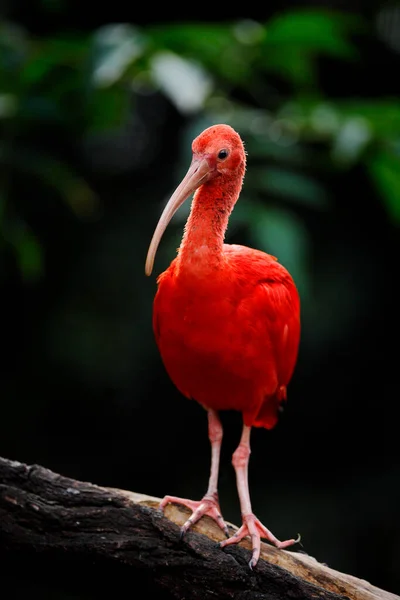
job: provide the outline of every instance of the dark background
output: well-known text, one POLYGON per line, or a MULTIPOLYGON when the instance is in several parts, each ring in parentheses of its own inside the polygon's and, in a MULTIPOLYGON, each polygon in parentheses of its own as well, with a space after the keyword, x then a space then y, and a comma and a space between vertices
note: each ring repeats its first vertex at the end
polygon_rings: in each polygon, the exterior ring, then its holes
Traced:
MULTIPOLYGON (((139 20, 136 8, 116 1, 83 11, 81 2, 5 2, 0 33, 0 183, 1 367, 0 456, 40 464, 71 477, 162 497, 165 493, 200 499, 207 486, 210 456, 205 412, 194 402, 184 400, 165 374, 153 337, 150 318, 156 277, 174 257, 189 206, 179 212, 162 241, 152 278, 144 277, 145 254, 162 207, 189 165, 191 140, 206 126, 227 121, 240 132, 248 152, 248 167, 242 195, 232 217, 226 241, 261 248, 277 256, 296 278, 302 299, 302 338, 297 368, 288 391, 288 404, 275 430, 253 430, 249 485, 255 513, 282 540, 301 532, 304 551, 332 567, 400 595, 398 402, 398 277, 400 201, 400 8, 397 4, 349 2, 333 4, 269 3, 268 11, 250 19, 224 6, 223 16, 180 14, 168 6, 168 14, 144 8, 139 20)), ((240 414, 221 414, 225 429, 220 478, 220 500, 225 519, 238 524, 240 517, 231 458, 241 432, 240 414)), ((62 597, 63 590, 54 588, 52 597, 62 597)))

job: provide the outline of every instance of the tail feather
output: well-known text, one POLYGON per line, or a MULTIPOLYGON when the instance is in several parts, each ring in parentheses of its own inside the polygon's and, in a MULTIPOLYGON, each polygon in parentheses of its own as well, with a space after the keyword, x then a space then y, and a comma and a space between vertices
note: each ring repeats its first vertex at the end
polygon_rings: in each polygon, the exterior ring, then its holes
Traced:
POLYGON ((256 427, 263 427, 267 429, 272 429, 277 423, 280 414, 283 410, 283 404, 287 399, 287 391, 286 386, 280 386, 275 394, 271 396, 267 396, 264 401, 254 421, 253 425, 256 427))

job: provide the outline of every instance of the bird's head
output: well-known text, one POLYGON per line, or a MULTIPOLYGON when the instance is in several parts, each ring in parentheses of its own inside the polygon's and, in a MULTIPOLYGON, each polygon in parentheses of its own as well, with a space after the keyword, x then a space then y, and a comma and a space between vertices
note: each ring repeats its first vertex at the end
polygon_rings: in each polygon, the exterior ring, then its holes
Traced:
POLYGON ((193 155, 191 164, 184 178, 169 200, 160 218, 154 233, 147 255, 145 270, 146 275, 150 275, 153 267, 155 255, 162 236, 168 224, 175 213, 185 200, 189 197, 201 186, 218 178, 226 182, 231 181, 238 182, 240 186, 245 172, 246 156, 243 143, 237 132, 227 124, 218 124, 205 129, 192 143, 192 149, 193 155))
POLYGON ((209 127, 205 130, 193 141, 192 146, 193 157, 192 162, 199 167, 203 163, 203 167, 206 174, 205 182, 218 176, 230 176, 234 175, 235 179, 239 176, 243 177, 245 167, 246 157, 242 140, 236 131, 228 125, 222 124, 209 127), (239 168, 240 174, 236 173, 239 168))

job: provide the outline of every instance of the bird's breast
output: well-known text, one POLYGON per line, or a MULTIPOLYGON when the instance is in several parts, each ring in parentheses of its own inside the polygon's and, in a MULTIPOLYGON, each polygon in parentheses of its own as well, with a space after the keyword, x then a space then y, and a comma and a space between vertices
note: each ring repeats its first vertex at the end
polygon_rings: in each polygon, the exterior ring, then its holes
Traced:
POLYGON ((184 285, 177 279, 165 278, 160 281, 154 304, 154 328, 159 350, 167 371, 175 384, 183 394, 217 410, 228 408, 241 409, 240 403, 250 402, 261 377, 265 383, 269 375, 272 390, 276 384, 273 365, 268 376, 268 340, 263 325, 256 323, 254 315, 242 313, 240 299, 240 291, 231 279, 219 280, 210 276, 207 280, 198 281, 196 286, 184 285))
POLYGON ((210 280, 204 282, 195 289, 185 286, 176 285, 164 286, 160 285, 155 304, 158 316, 160 340, 170 345, 182 347, 187 351, 205 355, 219 354, 223 348, 226 352, 226 346, 233 342, 235 330, 233 323, 237 309, 237 305, 229 285, 210 280))

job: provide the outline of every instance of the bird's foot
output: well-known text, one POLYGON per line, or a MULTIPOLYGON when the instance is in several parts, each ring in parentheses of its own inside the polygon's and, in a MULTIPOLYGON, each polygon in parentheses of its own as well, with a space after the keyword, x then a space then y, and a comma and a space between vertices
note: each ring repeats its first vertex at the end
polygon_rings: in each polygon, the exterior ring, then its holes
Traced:
POLYGON ((275 545, 276 547, 281 549, 286 548, 300 541, 300 536, 297 538, 284 541, 278 540, 257 518, 254 514, 249 514, 247 515, 242 515, 243 523, 236 533, 229 538, 219 543, 220 547, 224 547, 231 544, 235 544, 242 540, 245 536, 250 536, 252 547, 252 557, 249 563, 251 569, 255 567, 259 559, 261 548, 261 538, 265 538, 275 545))
POLYGON ((229 537, 229 530, 222 516, 217 497, 206 495, 201 501, 194 501, 173 496, 165 496, 158 507, 163 511, 165 507, 168 503, 176 503, 185 506, 191 510, 192 514, 181 528, 181 537, 183 537, 189 528, 197 522, 202 516, 207 515, 214 520, 227 537, 229 537))

